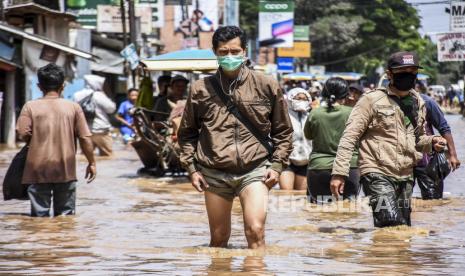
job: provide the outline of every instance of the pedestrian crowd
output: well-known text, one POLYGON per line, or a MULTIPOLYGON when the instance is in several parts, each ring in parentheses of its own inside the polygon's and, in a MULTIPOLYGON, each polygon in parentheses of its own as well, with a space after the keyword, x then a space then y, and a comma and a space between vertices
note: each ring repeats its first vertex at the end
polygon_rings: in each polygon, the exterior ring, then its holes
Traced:
MULTIPOLYGON (((439 199, 443 197, 444 178, 449 167, 454 170, 460 166, 450 128, 439 105, 417 79, 418 70, 422 68, 415 52, 397 52, 388 57, 386 72, 389 82, 388 87, 366 89, 358 83, 349 83, 340 77, 332 77, 323 82, 306 82, 298 86, 286 84, 284 91, 276 80, 250 68, 247 56, 247 38, 244 30, 234 26, 217 28, 212 38, 213 51, 217 57, 219 67, 216 73, 192 83, 183 76, 161 76, 157 81, 159 93, 153 100, 152 120, 171 121, 175 129, 173 136, 179 147, 180 162, 189 175, 193 187, 204 194, 211 235, 210 246, 227 247, 231 232, 231 211, 234 198, 239 197, 243 212, 245 234, 249 248, 263 248, 265 244, 265 226, 269 191, 277 184, 284 190, 305 190, 311 203, 324 204, 337 200, 356 200, 362 191, 369 199, 375 227, 411 225, 411 199, 414 184, 418 184, 423 199, 439 199), (446 173, 442 156, 447 147, 446 173)), ((97 75, 85 75, 86 88, 74 95, 75 103, 60 98, 64 85, 64 70, 52 63, 38 70, 39 86, 45 97, 25 104, 18 119, 17 130, 20 139, 26 142, 28 151, 22 181, 28 188, 32 216, 49 216, 53 200, 53 216, 75 214, 76 168, 76 140, 88 162, 86 177, 89 183, 96 177, 95 148, 103 156, 112 156, 111 120, 115 111, 124 143, 131 143, 136 137, 132 111, 142 93, 135 89, 129 89, 126 100, 119 107, 108 97, 106 79, 97 75)))

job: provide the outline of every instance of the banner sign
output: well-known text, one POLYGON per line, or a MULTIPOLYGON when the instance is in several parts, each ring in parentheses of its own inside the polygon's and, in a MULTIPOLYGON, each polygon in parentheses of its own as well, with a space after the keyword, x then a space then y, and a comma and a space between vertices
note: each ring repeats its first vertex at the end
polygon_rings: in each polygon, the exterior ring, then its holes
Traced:
MULTIPOLYGON (((97 7, 100 5, 110 5, 116 7, 120 7, 120 0, 66 0, 66 7, 67 11, 72 13, 77 16, 77 22, 85 28, 94 29, 97 27, 97 18, 98 12, 97 7)), ((136 2, 136 7, 141 6, 150 6, 152 14, 152 28, 159 28, 163 27, 164 23, 164 4, 163 0, 140 0, 136 2)), ((127 4, 126 6, 126 12, 128 9, 127 4)))
MULTIPOLYGON (((119 33, 123 32, 121 12, 120 7, 116 6, 104 5, 99 5, 97 8, 98 13, 97 20, 97 32, 119 33)), ((135 15, 140 18, 140 29, 141 33, 150 34, 152 31, 152 16, 151 7, 146 5, 144 6, 140 6, 138 5, 135 9, 135 15)), ((127 30, 129 30, 129 20, 126 20, 127 30)), ((126 18, 129 18, 127 10, 126 12, 126 18)))
POLYGON ((451 2, 450 11, 450 31, 452 32, 456 32, 465 31, 465 2, 461 1, 453 1, 451 2))
POLYGON ((278 72, 293 72, 294 70, 293 58, 287 57, 278 57, 277 60, 277 68, 278 72))
POLYGON ((309 41, 309 26, 307 25, 295 25, 294 28, 294 41, 309 41))
POLYGON ((461 61, 465 60, 465 33, 444 33, 442 34, 437 34, 437 40, 438 60, 439 62, 452 61, 461 61))
POLYGON ((275 48, 282 47, 293 47, 294 37, 294 3, 291 1, 259 1, 259 43, 260 47, 271 47, 275 48))
POLYGON ((294 42, 294 47, 290 48, 278 48, 278 53, 276 54, 280 57, 298 57, 307 58, 311 57, 311 46, 310 42, 294 42))

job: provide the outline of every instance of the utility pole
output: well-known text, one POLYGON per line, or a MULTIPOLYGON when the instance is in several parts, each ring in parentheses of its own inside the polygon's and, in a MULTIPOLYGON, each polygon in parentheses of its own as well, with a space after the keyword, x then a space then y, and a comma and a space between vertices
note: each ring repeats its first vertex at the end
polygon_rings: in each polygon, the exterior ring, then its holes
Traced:
POLYGON ((126 17, 125 0, 121 0, 120 3, 120 9, 122 21, 123 39, 124 47, 126 47, 128 45, 127 34, 126 17))
POLYGON ((4 19, 4 1, 2 0, 0 0, 0 21, 2 21, 3 23, 4 19))
MULTIPOLYGON (((129 2, 128 13, 129 11, 129 25, 130 37, 130 41, 136 48, 137 51, 138 47, 136 39, 136 30, 135 9, 134 0, 128 0, 129 2)), ((135 86, 136 82, 136 74, 135 70, 131 70, 131 71, 133 86, 135 86)))

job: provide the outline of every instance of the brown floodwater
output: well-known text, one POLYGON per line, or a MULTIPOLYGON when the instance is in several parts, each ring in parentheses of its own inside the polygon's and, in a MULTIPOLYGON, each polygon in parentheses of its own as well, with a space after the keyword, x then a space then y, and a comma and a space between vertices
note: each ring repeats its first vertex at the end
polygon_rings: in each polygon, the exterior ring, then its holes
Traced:
MULTIPOLYGON (((139 177, 136 173, 141 164, 134 151, 119 145, 114 159, 98 160, 98 179, 89 185, 81 181, 78 187, 77 216, 50 218, 29 218, 29 203, 25 201, 0 201, 0 275, 146 275, 153 274, 176 275, 227 275, 234 273, 246 275, 305 274, 381 274, 385 275, 412 274, 451 274, 462 275, 465 271, 465 169, 461 168, 446 179, 446 199, 431 201, 414 200, 413 227, 374 229, 365 198, 356 204, 346 203, 321 207, 306 204, 304 193, 272 190, 266 229, 267 250, 263 251, 249 250, 244 236, 241 209, 237 200, 234 205, 232 234, 229 249, 208 248, 209 228, 202 195, 194 191, 185 179, 159 179, 139 177)), ((453 129, 460 159, 465 161, 465 121, 459 116, 447 116, 453 129)), ((0 154, 0 174, 3 178, 6 168, 15 151, 3 150, 0 154)), ((79 174, 82 178, 85 164, 80 156, 79 174)))

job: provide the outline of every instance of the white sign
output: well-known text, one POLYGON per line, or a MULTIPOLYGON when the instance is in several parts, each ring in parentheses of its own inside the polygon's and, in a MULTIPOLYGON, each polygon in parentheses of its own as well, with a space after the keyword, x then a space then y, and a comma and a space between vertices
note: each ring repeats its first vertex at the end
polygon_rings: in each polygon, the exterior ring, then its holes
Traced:
POLYGON ((437 34, 437 40, 438 60, 439 62, 450 61, 461 61, 465 60, 465 33, 444 33, 442 34, 437 34))
MULTIPOLYGON (((97 10, 97 31, 100 32, 118 33, 122 33, 122 19, 120 10, 120 6, 102 5, 98 5, 97 10)), ((135 9, 135 16, 140 18, 141 25, 140 28, 141 33, 151 34, 152 30, 152 13, 151 8, 149 4, 139 4, 135 9)), ((130 15, 126 14, 127 31, 129 31, 129 16, 130 15)))
POLYGON ((454 32, 465 31, 465 2, 453 1, 452 3, 451 1, 450 12, 450 31, 454 32))
POLYGON ((325 66, 321 65, 313 65, 309 67, 309 72, 310 74, 322 76, 325 75, 325 70, 326 70, 325 66))

